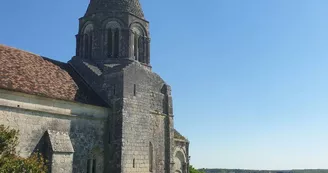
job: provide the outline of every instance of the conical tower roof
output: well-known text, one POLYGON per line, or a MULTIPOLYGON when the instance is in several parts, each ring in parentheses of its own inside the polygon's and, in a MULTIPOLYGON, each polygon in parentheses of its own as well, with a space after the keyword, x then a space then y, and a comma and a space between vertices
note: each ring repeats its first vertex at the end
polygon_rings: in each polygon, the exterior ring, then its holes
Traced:
POLYGON ((141 7, 139 0, 90 0, 90 3, 88 7, 87 11, 85 15, 86 16, 97 13, 102 12, 106 13, 107 12, 127 12, 132 14, 138 17, 143 19, 144 18, 144 14, 141 7))

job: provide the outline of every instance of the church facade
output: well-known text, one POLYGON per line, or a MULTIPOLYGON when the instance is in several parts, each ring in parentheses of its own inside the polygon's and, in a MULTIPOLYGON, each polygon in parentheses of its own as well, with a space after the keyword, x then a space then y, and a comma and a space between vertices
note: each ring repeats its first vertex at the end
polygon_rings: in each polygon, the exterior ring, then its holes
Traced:
POLYGON ((150 43, 149 22, 145 19, 139 0, 91 0, 85 15, 79 19, 79 30, 76 36, 76 55, 67 63, 60 62, 31 53, 0 44, 0 124, 19 130, 19 143, 17 150, 21 156, 28 157, 34 152, 41 152, 48 161, 47 165, 51 173, 160 173, 187 173, 189 165, 189 141, 174 129, 174 121, 171 88, 160 76, 153 72, 150 63, 150 43))

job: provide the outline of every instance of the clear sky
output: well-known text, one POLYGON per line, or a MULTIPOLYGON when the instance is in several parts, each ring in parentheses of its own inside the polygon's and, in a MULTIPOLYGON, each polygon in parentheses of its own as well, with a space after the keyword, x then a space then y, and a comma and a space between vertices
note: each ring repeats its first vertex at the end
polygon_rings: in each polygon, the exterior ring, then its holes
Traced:
MULTIPOLYGON (((151 53, 151 62, 154 71, 158 73, 172 86, 174 103, 175 127, 190 140, 191 163, 198 168, 208 167, 215 168, 281 169, 328 168, 328 22, 328 1, 324 0, 197 0, 141 0, 146 17, 150 21, 152 42, 151 53)), ((57 0, 53 1, 37 0, 12 0, 0 2, 0 43, 26 50, 61 61, 67 61, 75 54, 75 35, 78 29, 78 18, 84 14, 89 0, 57 0)))

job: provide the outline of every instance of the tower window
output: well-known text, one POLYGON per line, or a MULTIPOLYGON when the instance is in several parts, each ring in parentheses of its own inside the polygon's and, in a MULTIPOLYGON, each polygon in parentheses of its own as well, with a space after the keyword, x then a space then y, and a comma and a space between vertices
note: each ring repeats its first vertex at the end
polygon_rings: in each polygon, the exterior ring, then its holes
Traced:
POLYGON ((108 56, 111 57, 113 56, 113 36, 112 29, 109 29, 107 33, 108 37, 107 40, 108 38, 107 42, 107 46, 108 56))
POLYGON ((85 57, 88 57, 89 53, 88 54, 89 46, 89 37, 86 33, 84 36, 84 53, 85 57))
POLYGON ((92 54, 92 45, 93 41, 92 38, 92 34, 90 33, 86 34, 84 36, 84 44, 83 42, 84 50, 84 57, 87 58, 91 58, 92 54))
POLYGON ((82 57, 87 58, 91 58, 92 54, 93 36, 93 26, 92 24, 88 24, 85 28, 83 32, 82 44, 81 47, 83 49, 79 49, 81 50, 82 57))
POLYGON ((88 57, 91 58, 92 56, 92 48, 93 38, 91 33, 87 36, 89 37, 88 48, 88 57))
POLYGON ((110 58, 118 58, 120 54, 119 50, 120 46, 120 39, 121 25, 116 21, 109 21, 106 25, 105 29, 107 32, 107 47, 106 47, 109 59, 110 58))
POLYGON ((133 57, 134 55, 134 59, 140 62, 145 62, 145 43, 146 33, 141 25, 135 24, 136 25, 132 26, 132 34, 133 32, 131 43, 131 47, 134 49, 130 51, 133 57))
POLYGON ((145 63, 144 56, 144 49, 145 51, 144 46, 145 48, 144 43, 144 37, 139 37, 138 42, 138 52, 139 56, 138 54, 139 61, 145 63))
POLYGON ((133 159, 133 168, 135 168, 135 159, 133 159))
POLYGON ((116 29, 114 33, 114 56, 116 59, 119 55, 119 29, 116 29))
POLYGON ((135 60, 138 60, 138 35, 136 34, 134 34, 134 54, 135 60))

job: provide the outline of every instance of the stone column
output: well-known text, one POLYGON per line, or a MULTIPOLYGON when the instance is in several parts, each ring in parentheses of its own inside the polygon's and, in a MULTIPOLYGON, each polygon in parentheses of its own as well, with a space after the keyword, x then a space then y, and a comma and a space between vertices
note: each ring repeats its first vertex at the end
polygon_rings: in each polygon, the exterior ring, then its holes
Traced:
POLYGON ((120 30, 119 43, 119 58, 127 58, 132 59, 132 52, 133 48, 131 44, 132 44, 132 39, 131 41, 133 35, 131 30, 126 28, 120 30))
POLYGON ((146 38, 146 52, 145 50, 146 54, 146 62, 149 66, 150 62, 150 38, 146 38))
POLYGON ((79 56, 80 54, 80 36, 78 33, 76 36, 76 56, 79 56))
POLYGON ((136 59, 134 57, 134 34, 132 30, 129 30, 129 44, 128 42, 129 48, 129 56, 128 54, 129 59, 134 59, 132 60, 136 59))
POLYGON ((103 42, 104 43, 100 45, 102 45, 102 49, 101 53, 102 51, 102 57, 103 55, 105 59, 106 58, 108 57, 108 51, 107 49, 108 45, 107 47, 108 43, 108 36, 107 29, 101 29, 101 31, 102 35, 101 33, 102 39, 101 39, 103 42))

